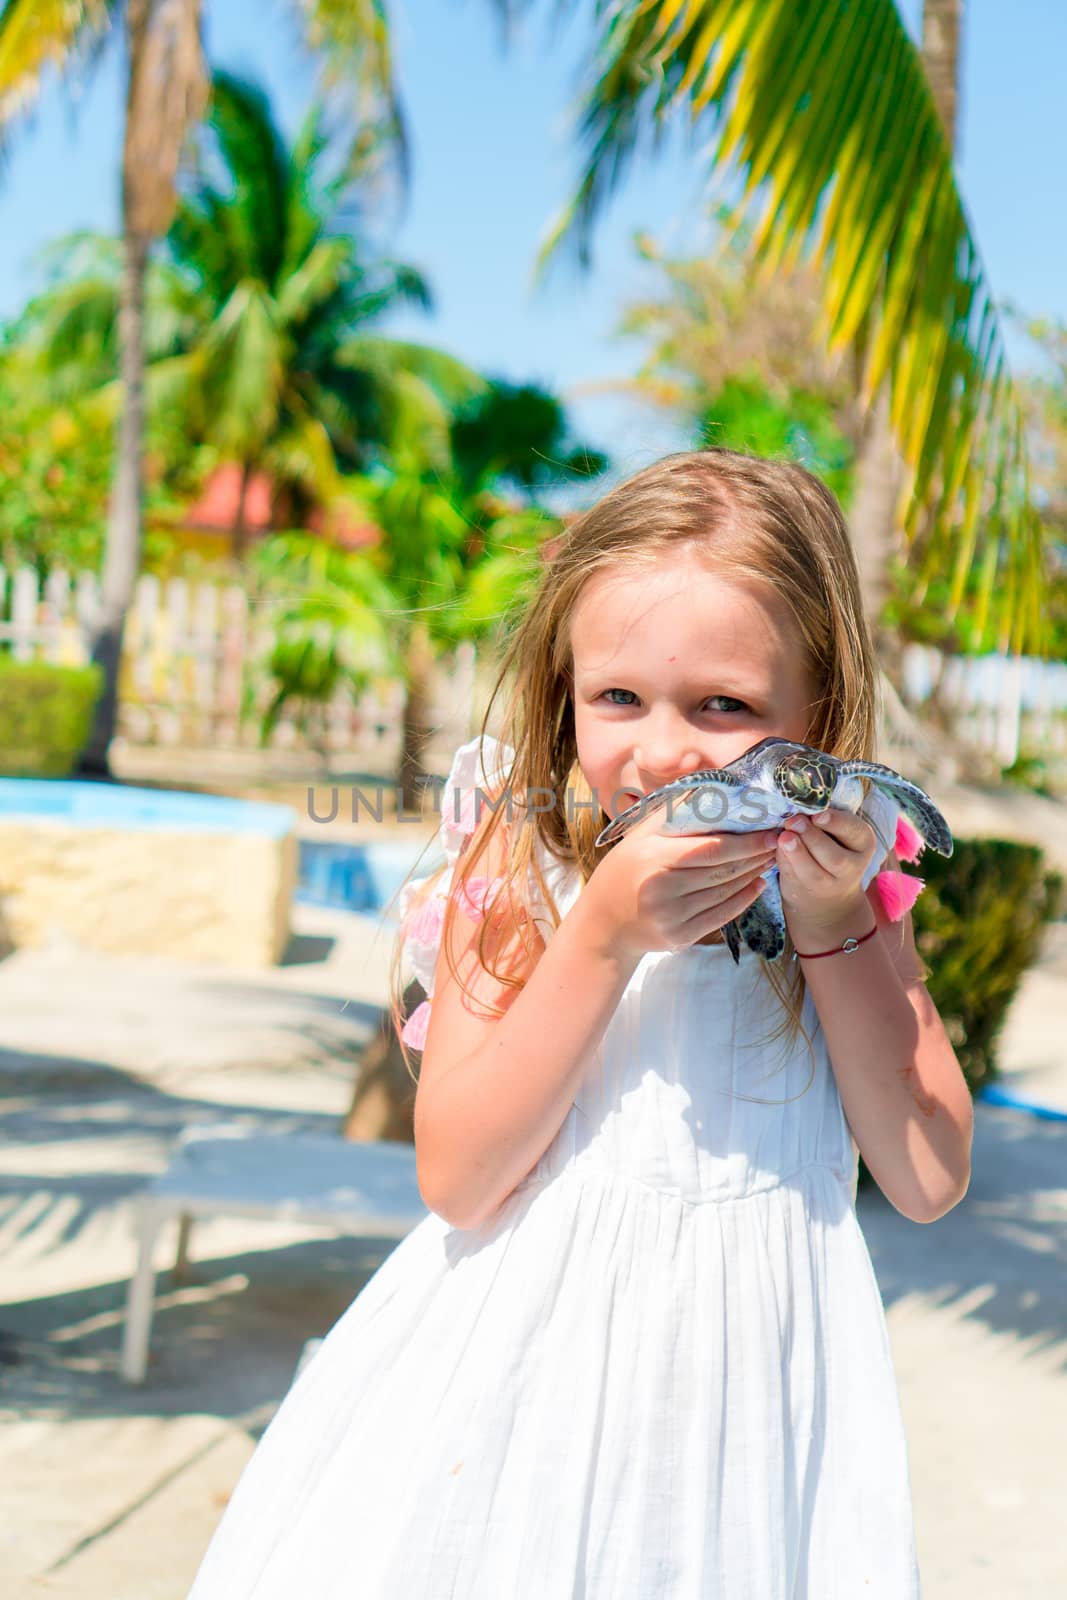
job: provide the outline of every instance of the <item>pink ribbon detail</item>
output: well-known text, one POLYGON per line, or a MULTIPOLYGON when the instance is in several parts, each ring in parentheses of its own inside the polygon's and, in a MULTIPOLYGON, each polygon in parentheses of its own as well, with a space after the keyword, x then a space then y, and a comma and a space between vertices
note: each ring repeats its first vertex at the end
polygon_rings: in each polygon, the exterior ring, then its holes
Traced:
POLYGON ((496 893, 506 880, 501 876, 491 879, 485 876, 472 877, 461 889, 458 902, 462 910, 473 920, 482 920, 487 914, 491 903, 496 893))
POLYGON ((897 820, 895 847, 895 852, 900 862, 909 863, 916 861, 924 848, 923 838, 909 820, 902 813, 897 820))
POLYGON ((401 1039, 414 1049, 422 1050, 425 1044, 431 1007, 429 1000, 422 1002, 410 1015, 401 1032, 401 1039))
POLYGON ((433 894, 415 910, 405 928, 405 936, 423 945, 431 945, 438 941, 442 932, 445 903, 444 899, 433 894))
POLYGON ((891 921, 899 921, 913 906, 925 886, 923 879, 897 871, 882 871, 874 879, 883 909, 891 921))

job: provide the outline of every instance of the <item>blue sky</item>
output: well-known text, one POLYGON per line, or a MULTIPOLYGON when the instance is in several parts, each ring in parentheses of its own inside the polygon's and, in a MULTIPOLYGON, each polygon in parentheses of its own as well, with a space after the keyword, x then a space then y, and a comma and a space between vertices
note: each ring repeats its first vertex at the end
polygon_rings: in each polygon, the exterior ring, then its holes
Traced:
MULTIPOLYGON (((575 385, 632 373, 641 350, 612 335, 623 307, 650 283, 630 244, 636 229, 650 230, 671 252, 697 251, 707 239, 700 160, 677 137, 660 156, 635 168, 596 232, 593 270, 584 277, 561 265, 536 293, 530 281, 535 252, 549 221, 567 197, 578 163, 569 128, 587 30, 582 20, 553 28, 546 0, 505 51, 488 0, 390 0, 398 79, 411 133, 413 181, 406 213, 386 242, 391 254, 419 265, 435 293, 436 313, 394 316, 389 331, 441 345, 487 373, 547 383, 570 399, 575 385)), ((959 164, 962 189, 994 290, 1031 314, 1067 318, 1067 185, 1062 154, 1063 62, 1067 57, 1067 6, 1059 0, 967 0, 959 164)), ((16 130, 0 180, 0 317, 12 314, 39 283, 33 254, 48 240, 75 228, 117 230, 122 91, 120 53, 111 47, 86 92, 50 81, 31 122, 16 130)), ((212 62, 261 78, 273 96, 283 127, 294 130, 314 90, 314 66, 300 51, 293 7, 274 0, 206 0, 206 43, 212 62)), ((685 441, 661 416, 631 401, 591 395, 571 400, 577 432, 611 453, 618 471, 630 472, 685 441)), ((1014 363, 1021 368, 1035 359, 1027 342, 1008 338, 1014 363)), ((905 24, 915 33, 922 0, 900 0, 905 24)))

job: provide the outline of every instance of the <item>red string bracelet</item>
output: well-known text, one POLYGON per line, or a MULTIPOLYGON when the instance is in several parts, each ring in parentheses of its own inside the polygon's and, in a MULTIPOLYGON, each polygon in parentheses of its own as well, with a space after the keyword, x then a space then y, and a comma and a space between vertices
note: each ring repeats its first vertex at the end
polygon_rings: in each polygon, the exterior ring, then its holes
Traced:
POLYGON ((851 937, 846 939, 841 946, 823 952, 811 953, 795 952, 800 959, 816 959, 841 953, 851 953, 875 934, 878 930, 876 923, 868 933, 857 939, 851 937))

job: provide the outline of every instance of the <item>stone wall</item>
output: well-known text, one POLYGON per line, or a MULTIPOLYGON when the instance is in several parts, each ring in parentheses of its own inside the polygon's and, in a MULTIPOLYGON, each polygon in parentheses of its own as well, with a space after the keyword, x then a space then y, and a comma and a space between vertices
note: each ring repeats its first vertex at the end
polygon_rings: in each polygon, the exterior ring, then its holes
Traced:
POLYGON ((0 821, 0 917, 6 949, 45 945, 58 933, 101 953, 155 955, 238 968, 265 968, 279 963, 289 938, 289 909, 298 874, 298 843, 294 833, 279 838, 247 833, 221 834, 76 826, 54 820, 16 818, 0 821))

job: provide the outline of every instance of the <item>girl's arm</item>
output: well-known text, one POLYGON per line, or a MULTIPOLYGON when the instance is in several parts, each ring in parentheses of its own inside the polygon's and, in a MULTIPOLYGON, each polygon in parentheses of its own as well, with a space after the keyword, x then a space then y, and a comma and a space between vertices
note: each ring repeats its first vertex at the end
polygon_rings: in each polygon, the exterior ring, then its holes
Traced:
MULTIPOLYGON (((526 981, 522 990, 511 989, 486 974, 477 957, 480 924, 456 910, 452 958, 476 1001, 470 1001, 448 971, 443 940, 434 977, 434 994, 413 1114, 419 1188, 426 1205, 455 1227, 472 1229, 493 1213, 536 1164, 561 1127, 578 1092, 589 1056, 601 1039, 641 956, 612 941, 589 896, 583 891, 546 945, 535 928, 529 929, 533 951, 528 957, 515 940, 493 950, 493 964, 526 981), (487 1006, 503 1007, 503 1017, 492 1015, 487 1006)), ((492 877, 503 869, 497 835, 487 848, 486 874, 492 877)))
MULTIPOLYGON (((660 817, 650 814, 600 862, 546 945, 533 927, 530 953, 524 951, 517 931, 489 914, 489 928, 500 935, 502 954, 490 948, 492 965, 526 981, 521 991, 505 986, 483 970, 478 958, 479 925, 457 912, 452 956, 473 1002, 448 971, 444 939, 435 966, 433 999, 414 1112, 419 1188, 428 1206, 457 1227, 472 1228, 496 1210, 536 1164, 563 1125, 589 1062, 645 950, 680 948, 708 934, 752 904, 765 886, 760 875, 774 858, 777 831, 692 837, 660 835, 660 817), (505 1014, 495 1017, 481 1002, 499 1005, 505 1014)), ((504 845, 498 832, 487 845, 487 876, 503 872, 504 845)))
MULTIPOLYGON (((969 1185, 973 1116, 972 1097, 941 1020, 925 986, 923 967, 916 950, 910 912, 897 923, 887 919, 874 884, 864 893, 859 881, 872 853, 873 833, 864 819, 834 810, 825 824, 800 827, 793 818, 782 834, 801 833, 794 847, 778 849, 786 917, 796 950, 809 953, 830 949, 877 926, 878 934, 853 951, 802 962, 805 979, 820 1019, 846 1117, 867 1166, 890 1202, 904 1215, 915 1222, 935 1222, 962 1199, 969 1185)), ((893 854, 885 866, 897 868, 893 854)))

